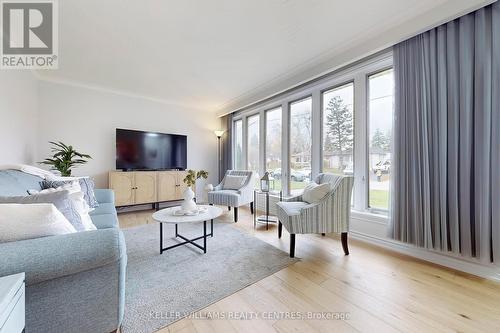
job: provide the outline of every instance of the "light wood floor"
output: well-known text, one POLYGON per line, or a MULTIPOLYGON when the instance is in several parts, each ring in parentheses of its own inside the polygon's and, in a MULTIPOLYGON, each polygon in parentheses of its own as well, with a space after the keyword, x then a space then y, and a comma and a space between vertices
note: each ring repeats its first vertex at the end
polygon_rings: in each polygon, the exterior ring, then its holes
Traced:
MULTIPOLYGON (((245 311, 262 314, 274 312, 315 313, 319 315, 329 313, 348 313, 348 320, 296 320, 287 318, 242 320, 198 319, 182 319, 163 329, 158 333, 189 332, 405 332, 500 332, 500 285, 492 282, 368 245, 350 240, 350 255, 344 257, 339 239, 314 235, 297 235, 296 255, 300 261, 238 292, 211 305, 197 313, 197 317, 216 312, 245 311)), ((267 232, 264 225, 253 230, 253 220, 248 210, 240 209, 240 221, 232 226, 288 252, 289 240, 288 233, 284 230, 282 239, 277 239, 277 227, 271 226, 267 232)), ((151 211, 119 214, 121 228, 151 223, 151 211)), ((232 212, 224 215, 220 220, 230 224, 232 212)))

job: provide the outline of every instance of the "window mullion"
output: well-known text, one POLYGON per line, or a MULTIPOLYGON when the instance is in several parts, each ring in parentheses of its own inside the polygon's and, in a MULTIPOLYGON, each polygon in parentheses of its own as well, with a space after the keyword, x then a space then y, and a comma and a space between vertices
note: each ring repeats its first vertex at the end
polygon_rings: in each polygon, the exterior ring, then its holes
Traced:
POLYGON ((282 152, 281 157, 282 161, 281 165, 282 173, 281 177, 282 183, 282 189, 283 193, 289 195, 290 193, 288 178, 289 171, 290 167, 290 160, 289 156, 290 140, 289 132, 290 126, 289 109, 289 105, 287 101, 283 101, 281 108, 282 110, 282 152))
POLYGON ((354 209, 360 211, 366 210, 368 206, 368 196, 367 179, 368 175, 367 164, 368 143, 367 132, 367 118, 368 114, 367 109, 367 81, 365 73, 359 73, 355 76, 354 85, 354 142, 354 176, 355 180, 354 185, 354 209))
POLYGON ((313 181, 321 171, 322 158, 321 129, 321 93, 318 89, 312 92, 312 134, 311 165, 312 179, 313 181))

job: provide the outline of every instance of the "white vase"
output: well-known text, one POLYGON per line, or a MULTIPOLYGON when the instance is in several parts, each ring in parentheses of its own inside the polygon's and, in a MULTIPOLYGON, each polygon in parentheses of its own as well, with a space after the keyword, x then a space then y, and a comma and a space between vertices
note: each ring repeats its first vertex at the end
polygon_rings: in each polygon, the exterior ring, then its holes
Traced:
POLYGON ((195 195, 191 188, 192 187, 187 187, 183 194, 183 199, 184 199, 181 206, 181 209, 185 211, 193 211, 197 209, 196 203, 195 203, 194 199, 195 195))

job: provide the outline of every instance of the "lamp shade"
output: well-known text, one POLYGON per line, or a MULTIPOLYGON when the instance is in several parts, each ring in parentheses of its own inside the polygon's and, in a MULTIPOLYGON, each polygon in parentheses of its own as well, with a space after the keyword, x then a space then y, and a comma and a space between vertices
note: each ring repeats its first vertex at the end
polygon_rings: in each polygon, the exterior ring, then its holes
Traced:
POLYGON ((225 130, 215 130, 214 133, 217 137, 220 137, 224 134, 225 130))

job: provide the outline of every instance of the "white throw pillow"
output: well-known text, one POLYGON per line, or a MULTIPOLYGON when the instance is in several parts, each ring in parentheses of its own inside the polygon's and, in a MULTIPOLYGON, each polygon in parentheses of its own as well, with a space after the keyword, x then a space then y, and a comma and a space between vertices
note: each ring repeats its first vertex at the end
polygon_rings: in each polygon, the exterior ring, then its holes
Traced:
POLYGON ((245 183, 247 179, 247 176, 237 176, 227 175, 225 178, 223 186, 224 191, 225 190, 239 190, 245 183))
POLYGON ((318 184, 314 182, 310 182, 304 189, 304 191, 302 197, 305 202, 310 203, 317 203, 323 198, 330 192, 331 187, 329 183, 319 184, 318 184))
POLYGON ((73 183, 66 184, 57 188, 49 188, 44 190, 38 191, 29 190, 29 194, 42 193, 49 193, 58 191, 62 191, 66 190, 70 192, 69 196, 73 203, 81 218, 82 223, 86 231, 93 230, 98 230, 93 223, 89 213, 91 210, 88 204, 84 198, 84 194, 81 190, 81 187, 78 181, 71 182, 73 183))
POLYGON ((52 204, 0 204, 0 243, 9 242, 48 236, 76 233, 75 229, 59 210, 52 204))

